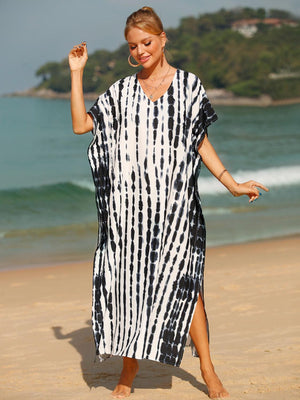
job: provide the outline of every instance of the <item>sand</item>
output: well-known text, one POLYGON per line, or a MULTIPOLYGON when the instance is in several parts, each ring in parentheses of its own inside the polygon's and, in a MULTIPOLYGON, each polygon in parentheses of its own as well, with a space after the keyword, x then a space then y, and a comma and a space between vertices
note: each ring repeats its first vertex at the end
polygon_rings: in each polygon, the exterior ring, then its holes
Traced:
MULTIPOLYGON (((231 394, 231 399, 264 400, 300 399, 300 347, 299 282, 300 274, 299 261, 300 237, 287 238, 220 247, 208 249, 205 282, 206 304, 211 330, 211 349, 216 369, 224 384, 231 394)), ((59 399, 108 399, 117 382, 122 360, 116 356, 103 363, 94 362, 94 346, 90 324, 92 268, 91 260, 86 262, 0 272, 0 291, 1 295, 0 316, 1 350, 0 373, 0 400, 23 399, 59 399)), ((141 362, 131 399, 208 399, 199 371, 199 360, 191 356, 191 349, 187 346, 180 369, 145 360, 141 362)))

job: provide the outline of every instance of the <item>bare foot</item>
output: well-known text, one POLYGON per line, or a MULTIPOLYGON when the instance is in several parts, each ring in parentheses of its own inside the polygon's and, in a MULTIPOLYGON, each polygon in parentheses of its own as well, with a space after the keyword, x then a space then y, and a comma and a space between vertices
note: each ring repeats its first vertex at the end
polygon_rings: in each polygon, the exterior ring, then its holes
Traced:
POLYGON ((115 398, 122 398, 129 397, 131 393, 131 389, 133 381, 138 371, 139 365, 138 367, 138 362, 136 359, 125 357, 123 357, 123 367, 119 381, 117 385, 111 395, 115 398))
POLYGON ((229 394, 223 386, 220 380, 216 374, 213 367, 210 368, 205 370, 201 369, 201 373, 204 380, 206 384, 207 385, 209 398, 214 399, 229 397, 229 394))

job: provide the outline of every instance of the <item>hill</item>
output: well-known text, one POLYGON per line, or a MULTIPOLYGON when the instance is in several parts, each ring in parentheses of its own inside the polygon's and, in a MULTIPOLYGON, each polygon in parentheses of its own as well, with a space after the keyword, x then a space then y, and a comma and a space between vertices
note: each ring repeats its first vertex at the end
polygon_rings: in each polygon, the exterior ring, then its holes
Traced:
MULTIPOLYGON (((199 76, 207 88, 225 89, 238 96, 257 97, 265 94, 276 100, 299 97, 300 91, 300 49, 298 45, 300 35, 300 28, 298 18, 283 10, 272 10, 244 8, 230 10, 222 9, 215 13, 202 14, 197 17, 184 17, 177 28, 171 28, 166 30, 169 41, 168 46, 167 57, 171 64, 179 68, 193 72, 199 76)), ((128 47, 125 43, 115 51, 98 50, 89 55, 89 59, 85 69, 84 78, 84 88, 85 92, 101 93, 107 89, 109 85, 122 77, 133 73, 133 69, 127 64, 128 47)), ((41 84, 35 89, 50 89, 59 93, 65 93, 70 91, 70 83, 68 61, 65 59, 60 62, 48 62, 37 70, 36 75, 42 79, 41 84)))

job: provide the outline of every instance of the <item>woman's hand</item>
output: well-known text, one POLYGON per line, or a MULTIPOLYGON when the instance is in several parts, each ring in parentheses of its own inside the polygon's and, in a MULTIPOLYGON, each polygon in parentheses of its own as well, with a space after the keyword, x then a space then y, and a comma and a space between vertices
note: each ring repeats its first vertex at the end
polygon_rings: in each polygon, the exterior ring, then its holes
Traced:
POLYGON ((237 197, 240 196, 244 195, 248 195, 249 199, 249 203, 250 203, 256 200, 261 194, 258 189, 259 188, 267 192, 269 191, 269 189, 265 187, 265 186, 258 182, 252 180, 247 182, 238 184, 234 187, 234 190, 232 190, 232 194, 237 197))
POLYGON ((75 134, 82 134, 92 130, 93 128, 93 121, 90 115, 86 111, 83 93, 83 87, 82 83, 83 79, 83 73, 88 57, 86 43, 82 42, 81 44, 73 47, 69 54, 69 62, 71 73, 71 110, 73 130, 75 134))
POLYGON ((244 195, 248 195, 250 203, 257 199, 260 194, 258 188, 259 188, 267 192, 270 191, 265 186, 258 182, 252 180, 247 182, 238 184, 224 167, 215 150, 209 141, 206 134, 198 150, 201 156, 202 160, 211 173, 236 197, 244 195))
POLYGON ((83 70, 85 66, 88 59, 88 55, 87 51, 86 42, 82 42, 82 43, 73 47, 69 54, 68 59, 69 57, 69 62, 70 70, 73 71, 78 71, 83 70))

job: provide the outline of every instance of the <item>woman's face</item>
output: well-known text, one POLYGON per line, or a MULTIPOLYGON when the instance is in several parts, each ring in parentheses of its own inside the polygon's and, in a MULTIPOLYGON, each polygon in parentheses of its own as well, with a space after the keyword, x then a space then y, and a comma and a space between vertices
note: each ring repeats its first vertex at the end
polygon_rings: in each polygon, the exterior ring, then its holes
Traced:
POLYGON ((127 39, 131 56, 140 64, 145 68, 150 68, 161 60, 161 58, 166 41, 166 37, 164 31, 159 35, 155 35, 144 31, 136 27, 132 27, 129 31, 127 35, 127 39))

